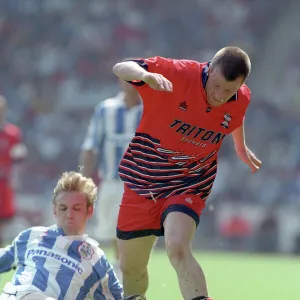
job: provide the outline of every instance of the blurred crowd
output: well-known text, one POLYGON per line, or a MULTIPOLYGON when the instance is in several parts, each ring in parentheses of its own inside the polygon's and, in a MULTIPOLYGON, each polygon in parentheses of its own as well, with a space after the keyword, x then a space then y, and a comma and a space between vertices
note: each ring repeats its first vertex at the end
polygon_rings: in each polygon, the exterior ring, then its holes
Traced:
MULTIPOLYGON (((157 55, 176 58, 196 59, 201 61, 209 60, 217 49, 227 45, 236 45, 245 49, 250 55, 254 66, 258 65, 266 38, 280 11, 280 7, 273 1, 247 0, 166 0, 162 1, 154 0, 91 0, 87 1, 73 0, 11 0, 0 2, 0 92, 8 98, 10 112, 9 119, 21 127, 30 154, 25 168, 29 176, 24 176, 20 190, 27 193, 49 193, 57 177, 63 170, 77 169, 80 146, 94 105, 106 97, 118 93, 116 81, 111 71, 112 66, 123 58, 135 56, 142 57, 157 55)), ((212 198, 216 201, 238 201, 261 202, 266 204, 299 202, 300 182, 300 116, 295 113, 299 109, 300 77, 299 69, 300 63, 299 56, 296 52, 290 54, 285 66, 278 67, 290 70, 282 75, 281 90, 270 91, 270 97, 265 99, 253 98, 246 120, 246 131, 248 144, 263 161, 263 169, 256 175, 251 177, 236 157, 229 137, 225 143, 220 160, 219 175, 212 198)))

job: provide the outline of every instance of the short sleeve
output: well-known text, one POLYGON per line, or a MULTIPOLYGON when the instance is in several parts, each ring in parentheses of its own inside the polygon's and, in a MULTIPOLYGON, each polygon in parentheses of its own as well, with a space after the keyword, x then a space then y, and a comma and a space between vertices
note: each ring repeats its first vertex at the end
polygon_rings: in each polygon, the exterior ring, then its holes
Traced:
POLYGON ((155 112, 159 105, 161 110, 167 109, 168 101, 172 101, 174 99, 179 97, 192 85, 200 80, 200 65, 197 61, 170 59, 158 56, 141 59, 130 59, 149 72, 161 74, 173 84, 173 91, 169 93, 162 91, 158 91, 153 89, 145 83, 141 81, 132 81, 130 82, 138 91, 143 101, 144 107, 144 112, 143 116, 150 116, 148 112, 155 112))
MULTIPOLYGON (((147 71, 153 73, 157 73, 161 74, 167 78, 168 80, 172 80, 172 77, 175 72, 176 68, 176 64, 175 64, 173 59, 166 58, 158 56, 153 57, 125 60, 126 61, 131 61, 136 62, 139 66, 143 68, 147 71)), ((141 81, 131 81, 130 83, 137 87, 141 87, 145 85, 145 83, 141 81)))
POLYGON ((244 122, 245 118, 251 99, 251 90, 245 85, 244 84, 241 88, 241 89, 238 94, 238 99, 235 101, 238 101, 239 104, 236 109, 236 125, 234 129, 240 127, 244 122))
POLYGON ((104 124, 103 120, 104 116, 104 109, 102 106, 98 106, 95 110, 90 120, 89 126, 81 148, 82 148, 83 151, 94 150, 99 150, 99 148, 101 144, 104 137, 104 124))
POLYGON ((11 244, 13 245, 8 246, 5 248, 0 248, 0 273, 6 272, 10 271, 16 264, 15 261, 15 243, 11 244))
POLYGON ((94 267, 96 270, 98 274, 99 278, 99 283, 94 293, 93 294, 93 299, 101 299, 101 295, 103 295, 104 289, 103 291, 103 286, 107 286, 107 287, 112 294, 116 300, 122 299, 123 289, 116 276, 114 272, 112 267, 108 261, 105 255, 103 254, 95 265, 94 267))

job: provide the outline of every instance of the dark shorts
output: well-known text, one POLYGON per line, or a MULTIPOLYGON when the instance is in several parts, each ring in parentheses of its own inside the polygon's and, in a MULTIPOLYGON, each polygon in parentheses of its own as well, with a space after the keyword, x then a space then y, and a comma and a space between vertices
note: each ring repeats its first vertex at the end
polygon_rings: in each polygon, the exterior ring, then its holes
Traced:
POLYGON ((167 215, 172 212, 181 212, 186 214, 193 218, 197 227, 199 223, 199 218, 205 206, 205 201, 200 196, 191 194, 180 195, 172 196, 166 199, 152 200, 147 199, 139 195, 135 192, 131 190, 125 185, 125 189, 123 195, 118 218, 117 231, 117 237, 123 240, 127 240, 151 235, 160 236, 164 235, 163 223, 167 215))

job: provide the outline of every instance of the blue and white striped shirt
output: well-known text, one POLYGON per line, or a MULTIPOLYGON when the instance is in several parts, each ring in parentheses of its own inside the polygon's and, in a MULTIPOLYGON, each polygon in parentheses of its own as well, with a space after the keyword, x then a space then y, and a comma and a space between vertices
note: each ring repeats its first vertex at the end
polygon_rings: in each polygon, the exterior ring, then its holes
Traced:
POLYGON ((21 232, 13 242, 12 245, 0 250, 0 273, 10 271, 13 267, 17 267, 11 283, 16 292, 25 292, 40 291, 51 297, 60 300, 106 299, 105 296, 109 290, 116 300, 122 299, 122 288, 114 272, 103 251, 98 247, 98 243, 86 235, 72 236, 65 236, 61 228, 54 225, 50 227, 34 227, 21 232))
POLYGON ((142 114, 142 103, 131 108, 127 107, 123 99, 124 95, 123 93, 119 93, 115 98, 106 99, 97 106, 91 119, 87 134, 82 146, 82 150, 94 150, 98 151, 100 160, 99 172, 102 179, 107 180, 119 178, 118 171, 119 164, 130 142, 134 135, 142 114))

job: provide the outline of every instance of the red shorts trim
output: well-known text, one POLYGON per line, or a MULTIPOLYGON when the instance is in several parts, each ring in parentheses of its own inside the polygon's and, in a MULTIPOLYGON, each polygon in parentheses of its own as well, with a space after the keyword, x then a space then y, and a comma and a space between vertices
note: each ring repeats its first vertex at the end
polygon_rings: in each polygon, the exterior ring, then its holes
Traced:
POLYGON ((125 189, 120 207, 117 228, 117 237, 120 239, 127 240, 139 237, 154 235, 157 236, 163 236, 164 232, 163 223, 168 214, 175 211, 185 213, 194 219, 197 227, 199 223, 199 217, 205 207, 205 201, 200 196, 191 194, 177 195, 170 197, 166 199, 152 200, 147 199, 139 195, 135 192, 131 190, 125 185, 125 189))

